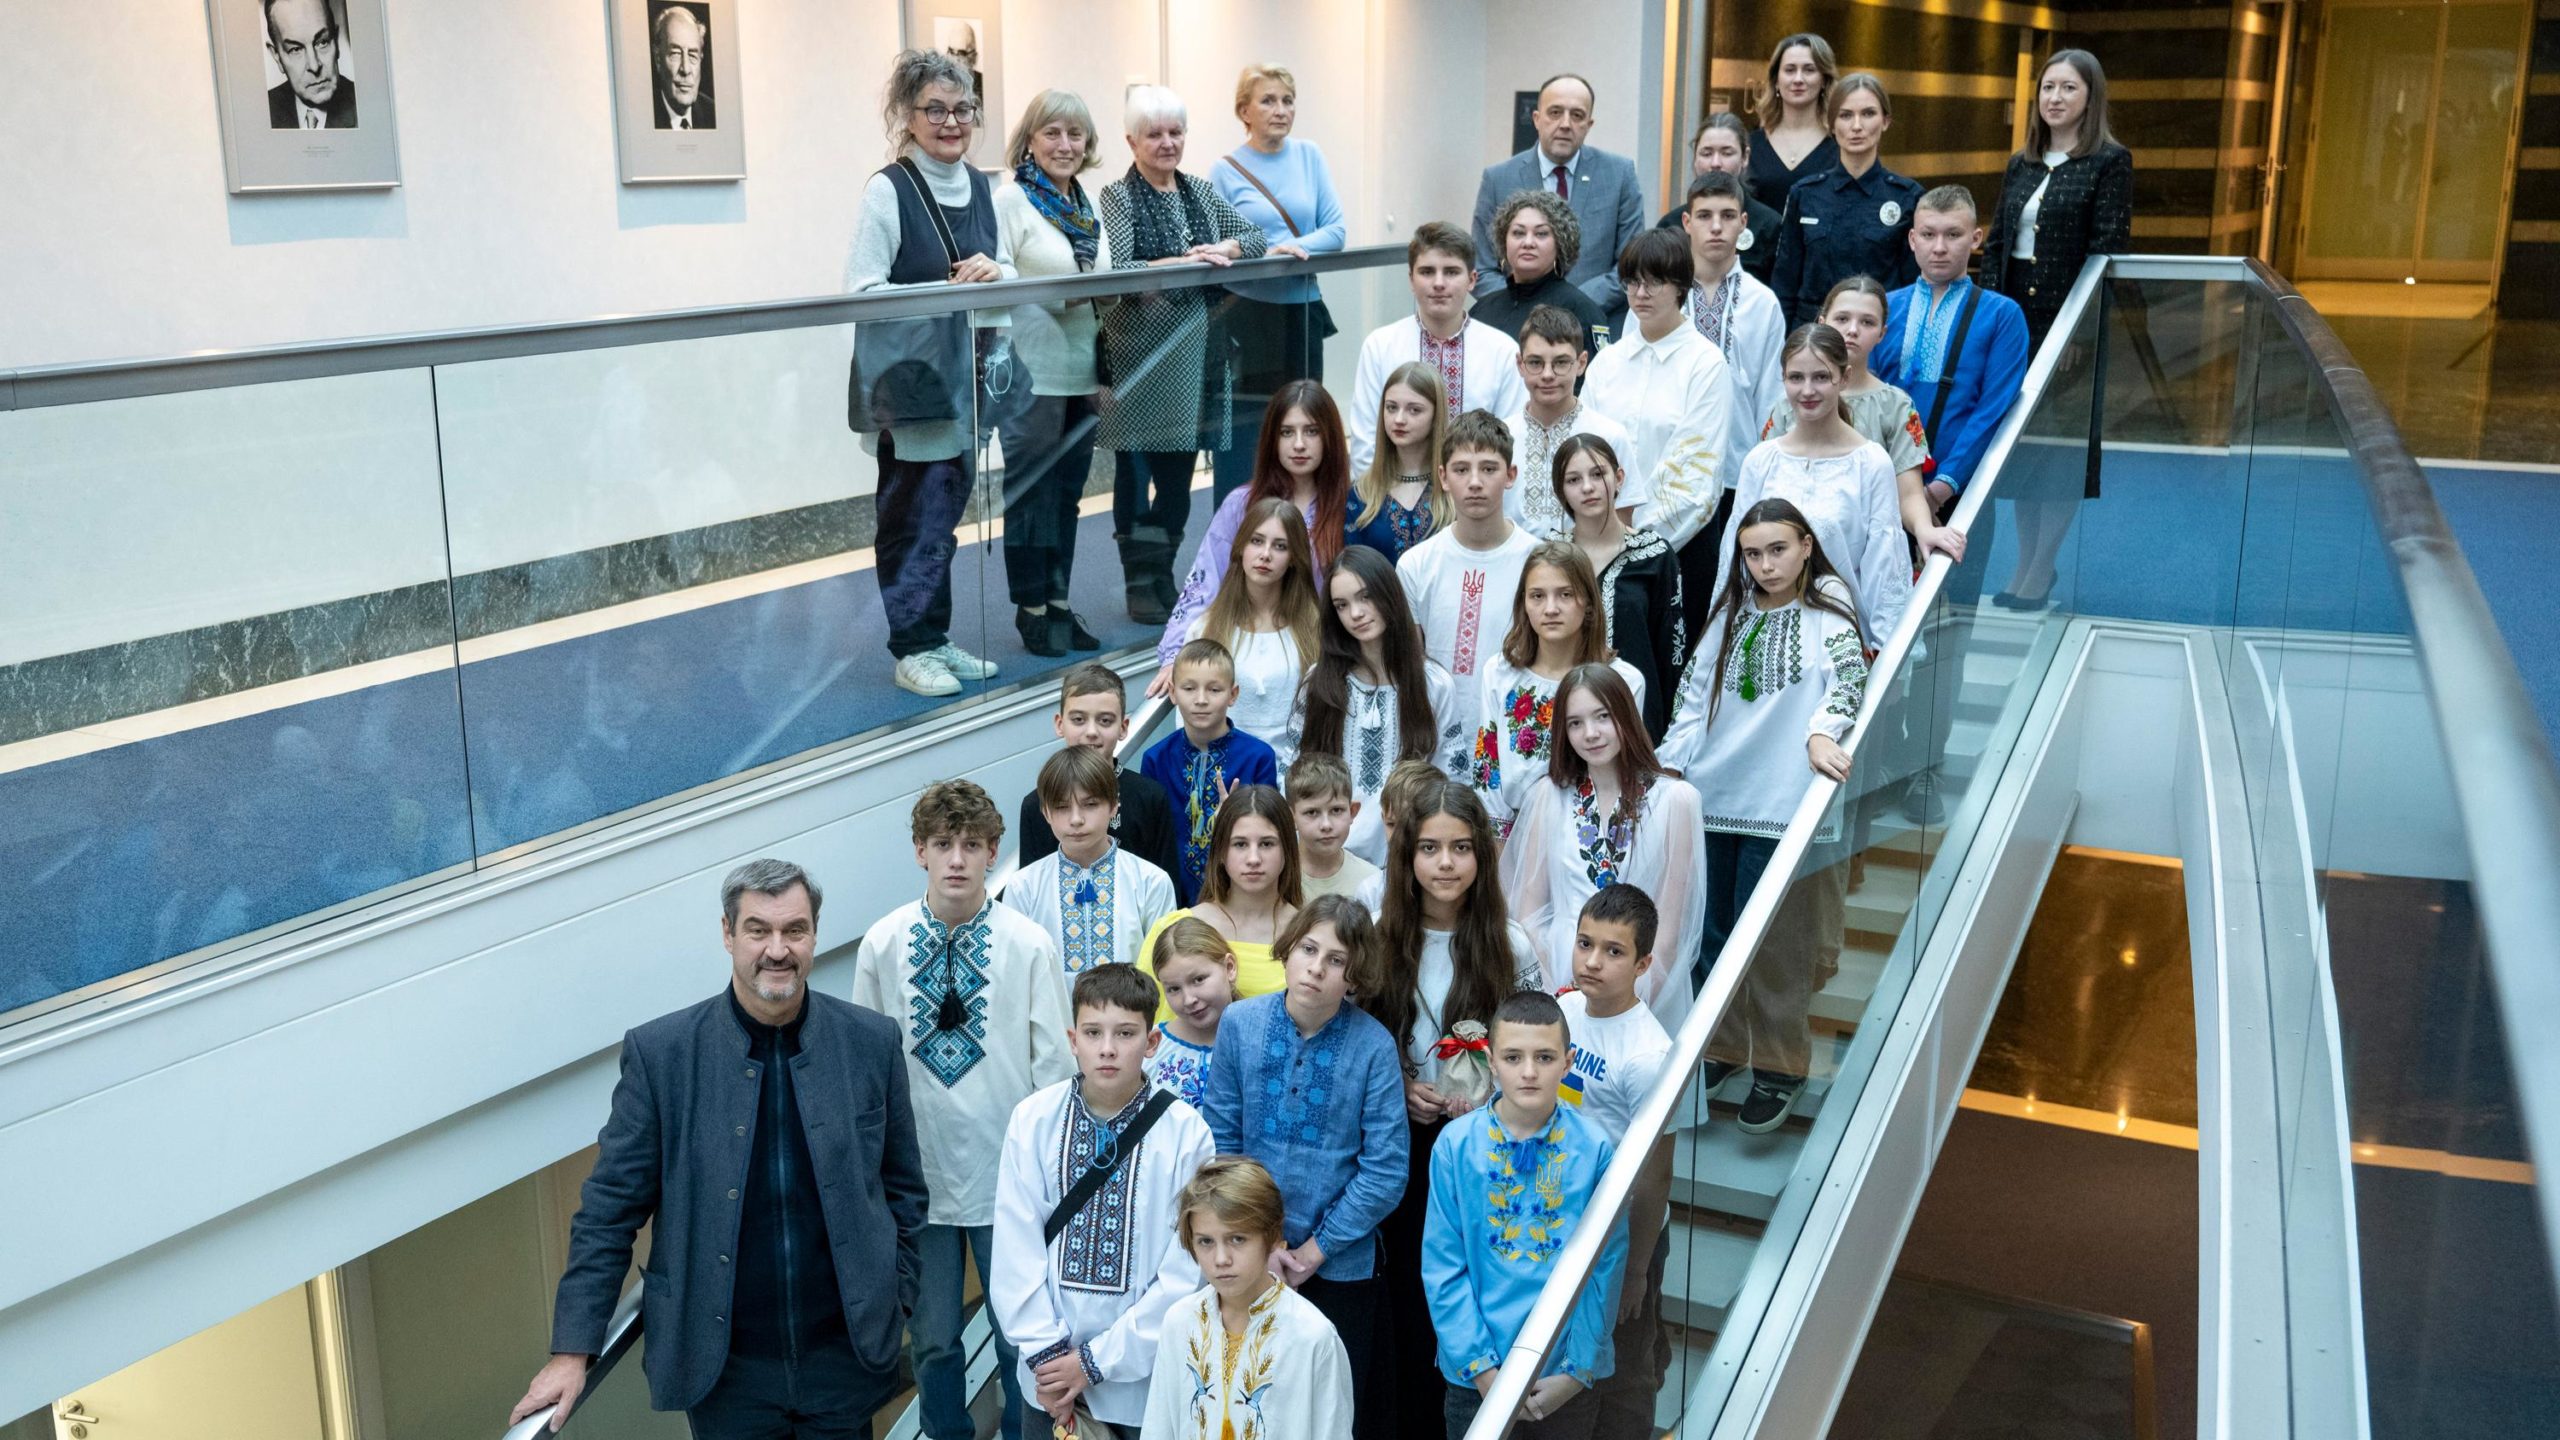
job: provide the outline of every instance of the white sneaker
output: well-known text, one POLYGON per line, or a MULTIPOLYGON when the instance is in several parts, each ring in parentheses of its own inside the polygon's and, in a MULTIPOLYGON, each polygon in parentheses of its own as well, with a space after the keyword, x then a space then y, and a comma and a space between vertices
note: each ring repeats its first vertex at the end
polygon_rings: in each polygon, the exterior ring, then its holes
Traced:
POLYGON ((898 687, 929 698, 958 694, 963 687, 942 658, 942 651, 929 651, 901 658, 897 663, 894 678, 898 687))
POLYGON ((949 643, 925 653, 935 659, 952 675, 961 680, 982 681, 994 676, 999 668, 993 663, 973 655, 949 643))

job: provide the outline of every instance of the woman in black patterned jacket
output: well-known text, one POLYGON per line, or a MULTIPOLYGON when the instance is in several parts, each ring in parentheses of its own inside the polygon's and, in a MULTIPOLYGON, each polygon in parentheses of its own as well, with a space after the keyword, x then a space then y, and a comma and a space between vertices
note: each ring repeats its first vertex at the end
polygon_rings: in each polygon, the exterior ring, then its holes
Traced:
MULTIPOLYGON (((2040 347, 2089 255, 2123 253, 2128 249, 2132 202, 2132 163, 2129 151, 2112 136, 2107 123, 2107 83, 2098 59, 2083 49, 2057 51, 2042 68, 2026 147, 2009 161, 1985 248, 1980 283, 2016 301, 2025 312, 2031 350, 2040 347)), ((2054 580, 2054 567, 2077 504, 2072 497, 2017 496, 2020 564, 2008 587, 1993 602, 2012 608, 2038 608, 2045 602, 2054 580)))

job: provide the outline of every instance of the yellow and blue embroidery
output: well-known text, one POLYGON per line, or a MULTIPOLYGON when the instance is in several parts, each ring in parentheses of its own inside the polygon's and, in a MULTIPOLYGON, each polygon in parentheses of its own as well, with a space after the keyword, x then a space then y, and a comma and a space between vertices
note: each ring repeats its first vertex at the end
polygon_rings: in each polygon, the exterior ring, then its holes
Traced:
POLYGON ((1487 1218, 1493 1254, 1509 1262, 1542 1265, 1554 1259, 1571 1232, 1575 1217, 1564 1210, 1563 1173, 1567 1163, 1561 1120, 1554 1120, 1543 1134, 1515 1141, 1507 1135, 1497 1117, 1489 1117, 1488 1139, 1492 1164, 1486 1193, 1487 1218))

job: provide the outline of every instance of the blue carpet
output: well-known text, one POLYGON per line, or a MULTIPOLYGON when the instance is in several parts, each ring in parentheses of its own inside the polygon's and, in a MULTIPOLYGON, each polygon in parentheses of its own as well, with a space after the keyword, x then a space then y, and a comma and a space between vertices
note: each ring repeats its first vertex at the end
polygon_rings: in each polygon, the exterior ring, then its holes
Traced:
MULTIPOLYGON (((918 697, 892 685, 877 581, 867 569, 505 656, 442 672, 292 706, 0 776, 0 1013, 268 927, 832 742, 877 731, 956 702, 918 697)), ((998 662, 999 674, 958 699, 1037 678, 1088 658, 1039 659, 1020 648, 998 544, 964 545, 954 566, 954 643, 998 662)), ((1110 653, 1157 638, 1127 619, 1108 515, 1082 522, 1073 588, 1075 605, 1110 653)), ((1213 507, 1198 493, 1184 550, 1194 549, 1213 507)))

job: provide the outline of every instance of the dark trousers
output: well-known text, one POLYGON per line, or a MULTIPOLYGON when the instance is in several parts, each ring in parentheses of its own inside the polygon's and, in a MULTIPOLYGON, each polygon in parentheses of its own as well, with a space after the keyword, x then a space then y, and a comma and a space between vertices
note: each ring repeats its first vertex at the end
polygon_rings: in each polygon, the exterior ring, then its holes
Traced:
POLYGON ((830 1342, 810 1347, 795 1360, 782 1356, 732 1353, 711 1392, 686 1415, 695 1440, 870 1440, 874 1414, 900 1386, 897 1373, 865 1371, 854 1355, 849 1341, 839 1335, 830 1342))
POLYGON ((897 460, 894 434, 883 430, 878 437, 875 560, 891 654, 903 659, 947 644, 953 609, 951 572, 973 480, 973 454, 928 461, 897 460))
POLYGON ((1726 489, 1706 525, 1679 551, 1678 558, 1682 579, 1682 603, 1687 635, 1694 638, 1704 633, 1721 577, 1717 570, 1721 538, 1731 517, 1733 493, 1726 489))
POLYGON ((1668 1336, 1661 1317, 1661 1300, 1668 1252, 1667 1225, 1656 1238, 1644 1276, 1626 1275, 1621 1284, 1645 1286, 1636 1317, 1617 1324, 1613 1332, 1614 1369, 1589 1393, 1596 1413, 1592 1440, 1651 1440, 1660 1432, 1655 1423, 1656 1399, 1670 1364, 1668 1336))
POLYGON ((1319 302, 1275 303, 1231 297, 1224 301, 1228 332, 1237 342, 1237 376, 1232 394, 1230 446, 1213 454, 1214 498, 1222 502, 1231 492, 1249 482, 1265 411, 1274 393, 1296 379, 1323 380, 1323 344, 1328 316, 1319 302))
POLYGON ((1090 470, 1095 441, 1095 404, 1092 396, 1034 396, 1024 413, 1000 426, 1005 465, 1003 546, 1010 599, 1018 607, 1067 605, 1078 527, 1078 509, 1090 470))
POLYGON ((1192 506, 1191 486, 1198 452, 1123 452, 1117 452, 1114 497, 1114 534, 1118 537, 1125 586, 1132 594, 1151 593, 1156 602, 1169 610, 1177 598, 1179 583, 1174 569, 1192 506))
POLYGON ((1702 987, 1776 848, 1776 838, 1710 830, 1704 835, 1706 864, 1706 898, 1701 951, 1694 964, 1696 983, 1702 987))
POLYGON ((1429 1300, 1421 1278, 1422 1241, 1428 1205, 1432 1148, 1447 1122, 1409 1123, 1409 1179, 1401 1200, 1381 1225, 1378 1269, 1385 1285, 1384 1314, 1387 1331, 1380 1374, 1382 1386, 1392 1397, 1395 1436, 1430 1435, 1440 1410, 1438 1390, 1446 1384, 1438 1368, 1437 1340, 1429 1300))
MULTIPOLYGON (((1510 1440, 1589 1440, 1600 1412, 1594 1395, 1588 1391, 1577 1394, 1555 1413, 1542 1420, 1519 1419, 1508 1432, 1510 1440)), ((1444 1380, 1441 1405, 1445 1440, 1463 1440, 1482 1407, 1482 1397, 1473 1386, 1447 1385, 1444 1380)))
POLYGON ((1382 1278, 1376 1272, 1368 1279, 1332 1282, 1315 1275, 1302 1282, 1298 1292, 1332 1323, 1345 1348, 1355 1408, 1353 1433, 1358 1440, 1395 1440, 1393 1407, 1381 1403, 1378 1331, 1381 1316, 1382 1278))

